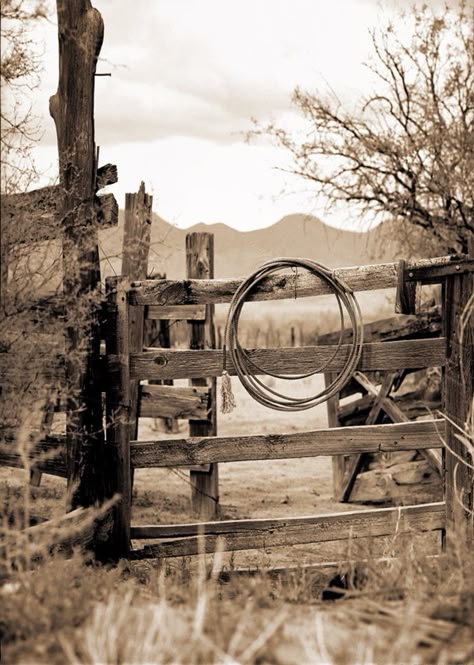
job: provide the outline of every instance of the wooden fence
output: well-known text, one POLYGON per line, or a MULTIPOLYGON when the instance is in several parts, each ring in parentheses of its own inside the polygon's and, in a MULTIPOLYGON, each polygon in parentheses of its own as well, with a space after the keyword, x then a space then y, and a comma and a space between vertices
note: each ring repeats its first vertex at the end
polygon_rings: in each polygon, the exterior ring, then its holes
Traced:
MULTIPOLYGON (((215 550, 217 538, 224 538, 224 551, 345 539, 351 537, 381 536, 403 531, 456 530, 468 543, 473 541, 473 470, 469 450, 458 433, 466 427, 473 401, 473 317, 464 314, 472 291, 474 259, 464 256, 417 261, 404 266, 401 281, 399 263, 336 269, 336 273, 352 290, 363 291, 392 287, 410 291, 410 285, 441 283, 443 292, 442 314, 443 336, 439 338, 365 343, 358 371, 394 371, 406 368, 442 367, 444 376, 443 416, 422 421, 364 425, 296 433, 223 437, 215 435, 215 415, 205 413, 208 396, 215 389, 214 384, 200 385, 204 377, 213 379, 223 372, 223 350, 204 347, 202 323, 196 330, 194 347, 189 350, 138 348, 132 324, 139 310, 149 317, 168 308, 194 307, 229 302, 241 280, 212 278, 212 267, 208 266, 208 274, 183 280, 108 281, 109 314, 106 365, 109 424, 108 441, 115 451, 114 489, 122 495, 111 538, 115 556, 154 557, 180 556, 215 550), (378 451, 429 450, 442 447, 445 501, 397 508, 384 508, 310 517, 221 521, 179 525, 132 525, 130 515, 132 468, 200 465, 249 460, 267 460, 325 455, 355 455, 378 451), (205 423, 186 438, 139 442, 131 434, 134 385, 142 380, 189 378, 195 383, 190 388, 141 387, 140 414, 153 415, 155 406, 171 398, 186 404, 186 417, 205 423), (148 539, 160 541, 131 549, 131 542, 148 539), (465 504, 459 511, 459 499, 465 504)), ((333 357, 335 349, 332 345, 300 348, 254 349, 249 356, 267 369, 290 374, 305 372, 333 357)), ((287 273, 267 279, 252 293, 251 300, 283 299, 301 297, 328 294, 327 286, 315 277, 304 274, 287 273)), ((325 371, 338 372, 349 352, 349 345, 344 345, 325 371)), ((228 372, 234 374, 234 367, 227 365, 228 372)))

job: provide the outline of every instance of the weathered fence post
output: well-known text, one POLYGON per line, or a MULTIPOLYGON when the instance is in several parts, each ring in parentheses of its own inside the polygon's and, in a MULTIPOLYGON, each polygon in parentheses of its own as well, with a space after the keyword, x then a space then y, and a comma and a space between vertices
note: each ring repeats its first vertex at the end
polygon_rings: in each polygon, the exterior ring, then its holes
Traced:
MULTIPOLYGON (((121 275, 130 281, 137 280, 147 279, 148 261, 151 233, 153 196, 146 193, 144 184, 142 181, 138 193, 127 193, 125 199, 125 218, 121 275)), ((144 306, 130 306, 128 311, 129 335, 130 352, 142 352, 144 343, 144 306)), ((138 415, 139 381, 133 380, 130 387, 130 439, 136 440, 138 432, 138 415)))
MULTIPOLYGON (((332 459, 333 493, 334 500, 339 500, 343 489, 344 479, 346 464, 344 455, 334 455, 332 459)), ((330 427, 339 427, 340 425, 338 416, 339 400, 339 395, 338 393, 326 401, 328 425, 330 427)), ((337 375, 333 373, 325 373, 324 376, 326 388, 333 382, 337 375)), ((292 346, 294 346, 294 339, 292 335, 292 346)), ((292 334, 294 330, 292 327, 292 334)))
POLYGON ((129 326, 128 281, 110 277, 106 282, 108 313, 108 327, 106 333, 106 353, 108 362, 107 399, 107 446, 109 450, 110 466, 108 472, 113 493, 121 494, 121 500, 114 509, 113 529, 107 545, 108 558, 115 559, 128 556, 130 548, 131 479, 130 446, 130 429, 131 398, 129 368, 130 345, 129 341, 130 333, 129 326))
POLYGON ((94 138, 94 89, 96 65, 103 38, 103 22, 100 14, 88 0, 57 0, 59 51, 59 79, 57 93, 50 98, 50 111, 55 123, 58 141, 64 274, 63 285, 66 320, 66 375, 68 392, 66 433, 67 437, 67 474, 69 494, 69 509, 94 504, 106 498, 109 494, 105 445, 102 420, 102 398, 99 378, 100 360, 99 311, 100 285, 100 269, 97 234, 98 224, 95 198, 97 168, 94 138))
MULTIPOLYGON (((209 519, 218 516, 219 507, 218 484, 218 464, 211 464, 208 470, 199 471, 191 470, 192 496, 192 508, 203 518, 209 519)), ((186 254, 187 278, 208 279, 214 278, 214 235, 206 233, 194 233, 186 235, 186 254)), ((208 418, 204 420, 190 420, 190 436, 215 436, 217 432, 216 387, 216 379, 197 378, 191 380, 191 386, 210 386, 210 408, 208 418)), ((190 349, 215 348, 214 305, 206 305, 206 322, 191 322, 190 327, 191 334, 190 349)))
MULTIPOLYGON (((474 475, 472 450, 474 433, 474 280, 472 272, 447 277, 444 286, 443 318, 445 327, 446 345, 446 364, 444 376, 444 410, 447 417, 446 429, 445 472, 445 494, 447 517, 447 542, 458 545, 462 543, 468 547, 472 547, 474 540, 474 475)), ((471 238, 469 255, 474 258, 474 238, 471 238)))

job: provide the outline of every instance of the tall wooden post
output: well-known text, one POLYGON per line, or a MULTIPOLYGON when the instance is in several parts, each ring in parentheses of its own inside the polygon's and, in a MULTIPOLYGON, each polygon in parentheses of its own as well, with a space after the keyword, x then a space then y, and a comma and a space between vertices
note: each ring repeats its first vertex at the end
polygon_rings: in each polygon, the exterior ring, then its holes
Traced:
MULTIPOLYGON (((211 519, 217 517, 219 512, 218 475, 218 464, 211 464, 209 470, 198 471, 191 470, 192 496, 192 508, 204 519, 211 519)), ((187 278, 214 279, 214 235, 206 233, 193 233, 186 236, 186 252, 187 278)), ((210 409, 207 420, 190 420, 190 436, 213 436, 217 434, 216 387, 216 379, 197 378, 191 380, 191 386, 209 386, 211 391, 210 400, 210 409)), ((196 349, 215 348, 214 305, 206 305, 206 322, 194 322, 190 323, 191 335, 190 349, 196 349)))
POLYGON ((99 360, 100 344, 98 318, 100 290, 100 269, 97 233, 98 224, 95 203, 97 165, 94 138, 94 89, 96 65, 103 39, 103 22, 100 14, 88 0, 57 0, 59 48, 59 80, 57 93, 50 98, 50 111, 56 126, 58 146, 63 240, 64 294, 66 317, 66 373, 68 390, 67 409, 67 473, 69 493, 69 509, 93 504, 107 497, 110 492, 107 482, 107 466, 105 458, 101 392, 99 380, 99 360))
MULTIPOLYGON (((444 376, 444 409, 448 419, 446 425, 445 478, 445 495, 447 515, 447 543, 455 546, 464 545, 471 549, 474 544, 474 477, 472 449, 474 437, 474 278, 471 272, 447 277, 444 287, 444 318, 446 341, 446 364, 444 376)), ((474 258, 474 238, 471 238, 469 255, 474 258)))
MULTIPOLYGON (((147 278, 148 262, 151 233, 153 197, 145 192, 145 186, 142 181, 138 193, 126 193, 125 206, 125 218, 121 277, 131 280, 143 280, 147 278)), ((130 306, 128 314, 130 335, 129 340, 130 352, 141 352, 144 344, 144 306, 130 306)), ((139 381, 135 380, 130 385, 130 439, 136 439, 138 432, 138 411, 139 381)))
POLYGON ((118 559, 129 555, 130 545, 131 486, 130 438, 131 390, 129 371, 130 347, 129 341, 130 337, 128 291, 128 281, 118 278, 110 278, 106 280, 108 315, 108 325, 106 333, 106 353, 109 364, 113 361, 113 366, 108 365, 107 398, 107 444, 109 451, 110 467, 108 471, 113 492, 120 495, 120 502, 115 506, 112 532, 107 543, 107 556, 111 559, 118 559))

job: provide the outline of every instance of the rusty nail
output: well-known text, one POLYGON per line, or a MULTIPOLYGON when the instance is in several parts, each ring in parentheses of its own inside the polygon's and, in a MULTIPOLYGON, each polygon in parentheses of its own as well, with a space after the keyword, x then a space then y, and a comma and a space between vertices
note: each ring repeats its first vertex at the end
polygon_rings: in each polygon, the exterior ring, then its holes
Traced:
POLYGON ((408 276, 411 278, 415 277, 414 276, 414 273, 413 272, 409 272, 408 276))

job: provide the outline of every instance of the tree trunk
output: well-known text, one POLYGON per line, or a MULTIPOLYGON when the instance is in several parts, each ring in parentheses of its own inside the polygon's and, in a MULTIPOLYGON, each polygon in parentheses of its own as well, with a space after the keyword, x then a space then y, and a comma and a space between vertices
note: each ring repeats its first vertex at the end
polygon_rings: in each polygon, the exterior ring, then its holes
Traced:
POLYGON ((105 470, 105 444, 103 431, 101 390, 98 373, 100 345, 98 315, 100 300, 100 269, 97 232, 97 218, 95 200, 97 168, 94 139, 94 89, 96 65, 103 38, 103 22, 100 14, 88 0, 57 0, 59 51, 59 81, 57 93, 50 98, 50 112, 56 125, 59 159, 63 240, 63 286, 66 316, 65 330, 66 344, 67 409, 67 451, 68 509, 90 505, 103 500, 108 494, 105 470))

